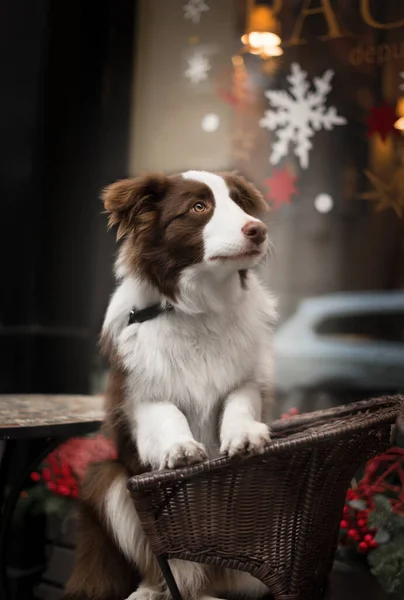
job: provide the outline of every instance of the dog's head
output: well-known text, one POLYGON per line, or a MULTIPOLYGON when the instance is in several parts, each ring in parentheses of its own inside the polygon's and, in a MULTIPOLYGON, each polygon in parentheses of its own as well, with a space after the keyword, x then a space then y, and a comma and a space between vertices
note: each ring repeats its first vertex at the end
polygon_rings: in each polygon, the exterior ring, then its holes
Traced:
POLYGON ((257 189, 243 178, 234 174, 219 175, 201 171, 189 171, 179 175, 169 176, 148 173, 137 178, 119 181, 106 188, 103 193, 104 205, 110 216, 109 221, 111 226, 117 226, 117 238, 126 238, 118 260, 124 272, 132 272, 146 279, 168 297, 174 299, 181 273, 188 268, 220 275, 238 271, 242 272, 258 263, 268 249, 267 227, 259 218, 260 214, 267 210, 267 206, 257 189))

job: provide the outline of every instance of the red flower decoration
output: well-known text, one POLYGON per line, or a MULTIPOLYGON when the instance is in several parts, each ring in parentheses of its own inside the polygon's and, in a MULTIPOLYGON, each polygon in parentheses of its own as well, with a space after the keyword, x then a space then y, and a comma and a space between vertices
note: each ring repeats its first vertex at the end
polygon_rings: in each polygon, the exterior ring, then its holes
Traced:
POLYGON ((273 171, 272 177, 266 179, 265 183, 269 189, 266 198, 272 202, 274 209, 278 209, 283 204, 291 204, 291 196, 297 193, 297 190, 295 184, 297 177, 291 174, 289 170, 285 167, 283 170, 275 169, 273 171))
POLYGON ((379 134, 382 139, 385 140, 389 133, 393 133, 397 134, 397 129, 394 128, 394 124, 398 118, 395 107, 390 105, 384 100, 381 105, 377 107, 372 107, 370 110, 370 115, 367 120, 368 128, 368 138, 375 134, 379 134))

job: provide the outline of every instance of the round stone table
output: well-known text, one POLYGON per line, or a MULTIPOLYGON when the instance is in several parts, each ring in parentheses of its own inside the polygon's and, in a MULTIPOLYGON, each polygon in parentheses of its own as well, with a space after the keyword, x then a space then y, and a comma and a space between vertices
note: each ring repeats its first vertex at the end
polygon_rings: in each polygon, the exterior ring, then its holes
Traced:
POLYGON ((0 600, 7 600, 9 596, 6 569, 6 555, 8 534, 13 512, 24 484, 31 472, 35 470, 47 455, 60 444, 69 438, 84 435, 95 431, 99 428, 103 418, 103 396, 24 395, 0 395, 0 561, 0 600), (12 472, 11 466, 19 444, 24 444, 29 449, 26 453, 29 458, 20 472, 12 472))

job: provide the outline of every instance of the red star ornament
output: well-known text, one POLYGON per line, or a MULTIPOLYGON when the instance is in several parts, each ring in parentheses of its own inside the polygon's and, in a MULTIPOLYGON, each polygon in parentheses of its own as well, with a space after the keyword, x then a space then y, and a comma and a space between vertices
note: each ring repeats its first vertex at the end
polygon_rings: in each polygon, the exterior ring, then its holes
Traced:
POLYGON ((385 140, 389 133, 393 133, 397 134, 397 129, 394 128, 394 124, 398 118, 395 107, 390 105, 384 100, 380 106, 370 108, 370 114, 367 120, 368 128, 368 138, 375 134, 379 134, 383 141, 385 140))
POLYGON ((286 167, 282 170, 278 169, 274 169, 271 177, 265 180, 265 184, 269 189, 266 198, 271 201, 274 209, 277 210, 283 204, 290 204, 292 195, 296 194, 298 190, 295 186, 295 184, 297 177, 291 174, 289 170, 286 167))

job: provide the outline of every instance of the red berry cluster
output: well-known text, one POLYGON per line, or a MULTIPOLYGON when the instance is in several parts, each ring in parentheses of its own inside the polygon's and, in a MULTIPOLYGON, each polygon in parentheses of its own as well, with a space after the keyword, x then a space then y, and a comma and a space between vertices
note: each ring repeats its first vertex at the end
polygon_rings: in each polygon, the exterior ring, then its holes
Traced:
POLYGON ((297 416, 299 413, 298 409, 294 408, 291 408, 288 413, 284 413, 281 415, 281 419, 287 419, 294 416, 297 416))
POLYGON ((113 443, 110 439, 105 438, 103 434, 99 433, 94 436, 81 438, 72 438, 68 440, 47 456, 43 468, 38 472, 31 473, 31 480, 35 482, 43 482, 48 489, 56 495, 74 498, 78 496, 80 483, 83 479, 89 465, 94 462, 117 458, 116 449, 113 443))
POLYGON ((47 458, 48 464, 42 468, 41 472, 35 472, 31 473, 31 480, 35 482, 43 481, 47 488, 56 495, 74 498, 78 498, 79 488, 78 481, 68 463, 62 461, 58 461, 54 454, 50 454, 47 458))
POLYGON ((365 554, 379 546, 375 540, 376 530, 368 527, 368 520, 370 509, 358 510, 349 504, 353 501, 357 501, 361 500, 360 496, 355 490, 349 489, 346 498, 346 503, 343 510, 343 517, 340 523, 342 538, 342 544, 346 546, 354 546, 360 554, 365 554))

